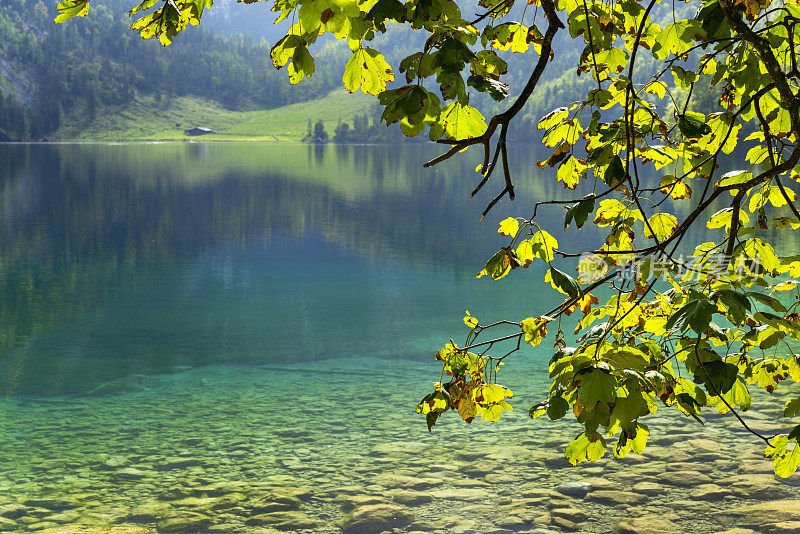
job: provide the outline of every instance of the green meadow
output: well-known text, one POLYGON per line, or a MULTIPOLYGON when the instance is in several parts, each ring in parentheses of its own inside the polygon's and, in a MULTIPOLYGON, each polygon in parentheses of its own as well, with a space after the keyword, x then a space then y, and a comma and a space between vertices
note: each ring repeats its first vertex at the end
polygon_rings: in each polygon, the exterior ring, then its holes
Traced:
POLYGON ((343 90, 336 90, 321 98, 267 110, 247 111, 234 111, 225 109, 211 101, 195 97, 176 97, 158 100, 149 96, 138 97, 130 104, 123 107, 101 106, 94 119, 88 119, 85 108, 78 106, 68 114, 53 139, 61 141, 180 141, 198 138, 184 135, 184 130, 199 127, 209 128, 216 133, 202 136, 203 141, 298 141, 307 134, 309 120, 314 124, 321 119, 327 132, 332 136, 339 121, 351 123, 354 115, 371 114, 375 99, 360 93, 349 94, 343 90))

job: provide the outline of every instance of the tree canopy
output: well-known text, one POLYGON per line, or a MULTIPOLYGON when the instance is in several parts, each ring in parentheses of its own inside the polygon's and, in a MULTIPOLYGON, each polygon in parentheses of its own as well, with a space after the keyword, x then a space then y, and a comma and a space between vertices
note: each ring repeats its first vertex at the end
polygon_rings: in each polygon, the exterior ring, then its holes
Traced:
MULTIPOLYGON (((542 261, 548 266, 543 283, 558 295, 551 310, 532 310, 532 317, 484 323, 467 313, 463 320, 469 332, 462 344, 451 340, 435 354, 442 364, 442 377, 417 407, 430 427, 450 409, 469 423, 477 417, 494 422, 511 408, 512 392, 498 383, 501 366, 525 345, 554 344, 549 369, 552 382, 547 398, 530 409, 531 417, 565 418, 569 411, 585 428, 565 449, 570 463, 597 460, 611 448, 614 457, 643 452, 649 436, 648 416, 666 408, 700 421, 702 410, 717 410, 761 439, 779 477, 791 476, 800 464, 800 425, 786 424, 787 433, 768 437, 749 427, 744 413, 753 405, 753 387, 772 393, 800 380, 800 363, 794 349, 800 339, 800 256, 781 249, 774 236, 800 227, 793 182, 800 181, 800 123, 797 56, 800 3, 792 0, 704 0, 691 3, 626 0, 609 3, 591 0, 480 0, 477 6, 446 0, 274 0, 276 21, 289 21, 287 34, 271 48, 272 63, 296 84, 316 72, 312 46, 327 35, 347 42, 351 51, 342 79, 345 89, 378 96, 386 125, 397 123, 407 137, 424 133, 444 147, 441 155, 424 164, 432 167, 475 145, 483 151, 473 195, 486 186, 497 190, 482 216, 505 197, 514 200, 515 186, 508 160, 507 131, 559 53, 553 46, 555 36, 565 33, 585 46, 573 68, 593 82, 586 95, 543 116, 537 126, 550 155, 537 166, 556 168, 556 178, 567 190, 585 186, 592 192, 567 201, 542 199, 528 216, 502 220, 498 230, 503 244, 477 275, 498 279, 542 261), (550 204, 564 207, 564 229, 595 225, 605 236, 592 251, 572 250, 559 244, 540 220, 539 207, 550 204), (370 44, 376 36, 398 26, 425 33, 424 47, 393 66, 370 44), (509 53, 530 57, 530 75, 520 88, 504 83, 509 53), (469 97, 482 93, 504 106, 487 119, 469 97), (691 103, 698 87, 712 88, 712 105, 699 109, 691 103), (568 259, 579 261, 577 277, 559 268, 568 259), (565 316, 578 315, 576 331, 564 332, 565 316), (721 174, 725 161, 737 163, 741 169, 721 174), (694 227, 709 241, 691 242, 694 227), (651 184, 648 167, 660 177, 651 184), (744 162, 736 148, 746 144, 744 162)), ((197 24, 213 0, 146 0, 132 9, 132 29, 167 46, 186 26, 197 24)), ((56 23, 87 13, 90 0, 62 0, 56 23)), ((799 396, 786 402, 783 417, 800 414, 799 396)))

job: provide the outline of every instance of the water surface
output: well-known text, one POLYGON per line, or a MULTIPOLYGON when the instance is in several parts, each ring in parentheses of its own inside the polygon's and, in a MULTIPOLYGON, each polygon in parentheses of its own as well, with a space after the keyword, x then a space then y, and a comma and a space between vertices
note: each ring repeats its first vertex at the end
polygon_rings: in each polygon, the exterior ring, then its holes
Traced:
MULTIPOLYGON (((784 499, 800 496, 796 486, 774 481, 757 443, 713 417, 706 427, 658 415, 652 418, 653 444, 644 457, 567 468, 562 447, 581 430, 573 423, 547 424, 527 418, 527 408, 546 395, 548 344, 523 352, 500 378, 516 392, 515 411, 494 427, 480 421, 468 426, 449 416, 430 435, 412 407, 439 376, 432 352, 450 338, 464 338, 463 310, 483 319, 519 319, 552 308, 557 294, 541 288, 543 269, 536 267, 494 282, 474 275, 502 244, 496 222, 509 215, 529 215, 535 201, 565 194, 552 175, 531 164, 538 158, 527 146, 512 150, 519 194, 515 203, 503 202, 481 223, 476 219, 496 190, 494 186, 470 200, 478 154, 466 154, 435 170, 422 170, 420 163, 436 154, 437 146, 324 146, 191 143, 136 145, 0 145, 0 528, 24 531, 69 526, 76 532, 107 532, 111 525, 137 532, 272 532, 339 532, 349 513, 382 503, 416 517, 393 525, 405 532, 517 532, 606 531, 654 524, 661 530, 712 532, 734 525, 763 526, 763 520, 742 507, 757 504, 786 508, 784 499), (570 480, 585 489, 568 494, 556 489, 570 480)), ((564 212, 554 207, 542 217, 564 248, 578 252, 596 246, 600 236, 590 230, 565 236, 559 231, 564 212)), ((769 411, 752 415, 755 426, 768 427, 769 411)))

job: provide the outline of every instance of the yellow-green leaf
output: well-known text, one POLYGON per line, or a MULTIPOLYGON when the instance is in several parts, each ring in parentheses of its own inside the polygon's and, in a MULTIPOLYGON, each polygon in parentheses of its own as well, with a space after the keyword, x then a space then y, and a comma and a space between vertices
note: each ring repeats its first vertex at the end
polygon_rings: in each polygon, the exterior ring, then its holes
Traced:
MULTIPOLYGON (((782 192, 780 186, 769 186, 767 193, 769 201, 774 207, 780 207, 787 205, 787 201, 782 192)), ((791 189, 785 186, 783 190, 791 202, 795 202, 797 199, 797 194, 791 189)))
POLYGON ((674 176, 670 175, 662 178, 659 186, 662 193, 670 195, 673 199, 691 198, 692 189, 683 180, 679 180, 674 176))
POLYGON ((470 328, 474 328, 479 325, 478 324, 478 319, 474 317, 470 314, 469 310, 466 310, 465 315, 463 319, 463 321, 466 326, 470 328))
POLYGON ((583 159, 579 159, 573 156, 569 156, 559 167, 557 171, 557 180, 563 183, 564 187, 570 189, 575 189, 581 178, 586 176, 588 168, 583 159))
POLYGON ((508 236, 513 237, 518 233, 519 229, 519 222, 516 218, 508 217, 501 221, 498 230, 499 234, 508 236))
POLYGON ((558 242, 553 236, 546 231, 540 230, 533 235, 530 239, 535 249, 535 245, 539 244, 541 248, 541 258, 548 263, 554 259, 554 255, 553 250, 558 248, 558 242))
POLYGON ((567 446, 565 453, 567 459, 571 465, 576 465, 583 461, 588 461, 593 462, 601 458, 606 453, 606 443, 602 436, 595 431, 582 433, 567 446))
POLYGON ((693 45, 693 39, 703 37, 704 33, 701 27, 701 21, 692 19, 681 19, 669 24, 656 36, 655 43, 652 49, 653 55, 660 60, 664 59, 671 54, 678 56, 685 54, 693 45))
POLYGON ((568 117, 569 112, 566 107, 560 107, 550 112, 540 119, 537 125, 537 129, 542 129, 547 130, 559 123, 564 119, 568 117))
MULTIPOLYGON (((731 226, 733 212, 733 208, 724 208, 715 213, 708 221, 706 224, 707 228, 712 229, 723 228, 724 226, 726 233, 731 226)), ((743 224, 749 222, 749 217, 744 210, 739 210, 739 222, 743 224)))
POLYGON ((485 275, 491 276, 495 280, 502 278, 510 272, 511 268, 511 258, 507 249, 503 248, 488 260, 483 269, 477 273, 476 277, 479 278, 485 275))
POLYGON ((394 75, 390 66, 383 56, 375 50, 368 48, 361 48, 355 51, 346 65, 343 80, 345 89, 351 93, 360 89, 365 94, 377 95, 386 89, 387 82, 394 82, 394 75))
POLYGON ((57 10, 59 14, 54 20, 55 23, 62 23, 74 17, 79 16, 85 17, 88 13, 89 9, 89 0, 64 0, 57 5, 57 10))
POLYGON ((745 256, 746 257, 755 260, 759 263, 762 269, 769 273, 777 270, 780 265, 780 261, 776 255, 772 246, 768 243, 759 238, 750 238, 735 249, 734 258, 739 258, 735 264, 735 268, 739 268, 745 256))
POLYGON ((523 320, 520 324, 522 330, 524 334, 524 341, 534 347, 541 343, 542 339, 547 335, 547 323, 553 319, 545 316, 540 316, 538 317, 530 317, 523 320))
POLYGON ((601 227, 614 225, 620 218, 625 219, 631 217, 642 220, 640 212, 631 210, 617 199, 603 199, 600 203, 597 209, 594 220, 595 224, 601 227))
POLYGON ((674 215, 666 213, 657 213, 650 217, 644 228, 644 236, 651 239, 654 235, 659 241, 663 241, 670 237, 678 226, 677 218, 674 215))
POLYGON ((449 104, 442 110, 439 121, 444 129, 445 134, 448 139, 461 140, 476 137, 481 135, 486 131, 487 127, 484 117, 477 109, 469 105, 465 105, 456 101, 449 104))
POLYGON ((578 392, 578 398, 584 406, 590 407, 594 407, 599 401, 607 404, 613 402, 616 397, 616 380, 614 376, 603 370, 598 368, 591 368, 580 374, 580 384, 578 392))

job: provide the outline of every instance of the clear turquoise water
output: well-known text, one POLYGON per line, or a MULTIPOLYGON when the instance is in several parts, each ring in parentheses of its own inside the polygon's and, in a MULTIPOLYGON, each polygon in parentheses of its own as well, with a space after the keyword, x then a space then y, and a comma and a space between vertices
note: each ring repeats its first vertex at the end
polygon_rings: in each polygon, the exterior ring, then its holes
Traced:
MULTIPOLYGON (((103 382, 133 373, 153 374, 218 363, 282 364, 361 356, 428 362, 433 350, 452 336, 464 336, 461 318, 466 308, 480 317, 513 318, 544 308, 553 297, 538 286, 539 271, 494 282, 473 279, 483 262, 504 243, 496 233, 497 221, 509 214, 529 213, 534 195, 525 193, 513 204, 504 203, 481 224, 476 221, 489 195, 470 200, 467 194, 476 177, 470 156, 436 171, 424 171, 419 164, 434 154, 436 147, 339 147, 216 145, 159 145, 5 146, 4 151, 2 240, 3 324, 3 362, 17 370, 4 372, 0 386, 7 395, 85 393, 103 382)), ((559 190, 520 164, 520 181, 535 181, 541 193, 559 190)))
MULTIPOLYGON (((466 155, 434 171, 419 164, 437 153, 433 145, 359 147, 214 144, 146 145, 0 145, 0 516, 11 530, 90 529, 105 533, 112 524, 145 531, 173 531, 170 520, 201 517, 181 530, 335 532, 353 506, 371 499, 412 510, 418 520, 406 530, 449 532, 563 531, 571 528, 558 517, 583 518, 580 529, 602 532, 639 515, 654 514, 707 533, 726 522, 691 504, 690 490, 673 483, 635 493, 638 503, 572 499, 553 491, 563 481, 592 481, 596 490, 629 490, 638 481, 662 484, 665 473, 687 469, 727 481, 722 497, 696 501, 727 510, 753 503, 743 465, 765 477, 771 466, 758 459, 759 445, 724 427, 705 429, 658 416, 653 424, 674 431, 654 447, 646 465, 635 461, 566 468, 560 451, 579 430, 573 425, 545 425, 527 419, 527 408, 545 395, 547 348, 522 352, 500 379, 516 391, 515 411, 502 425, 465 425, 449 417, 430 435, 412 407, 440 375, 432 353, 450 338, 462 339, 464 309, 483 319, 517 319, 552 308, 556 293, 541 289, 542 270, 533 269, 495 281, 474 278, 484 261, 502 245, 496 222, 509 215, 529 215, 534 201, 564 194, 550 173, 536 170, 530 148, 513 150, 520 193, 515 203, 504 202, 481 224, 476 219, 495 189, 469 200, 477 155, 466 155), (294 494, 301 503, 259 520, 254 505, 277 494, 294 494), (6 518, 2 506, 26 505, 25 516, 6 518), (418 503, 396 492, 425 493, 418 503), (522 517, 521 525, 502 521, 507 516, 522 517), (60 509, 46 498, 66 500, 60 509), (552 512, 553 503, 573 514, 552 512), (133 513, 143 505, 157 512, 133 513)), ((598 240, 590 230, 565 238, 559 231, 562 214, 555 208, 543 217, 565 248, 581 251, 598 240)), ((782 486, 781 497, 798 496, 795 486, 782 486)))

